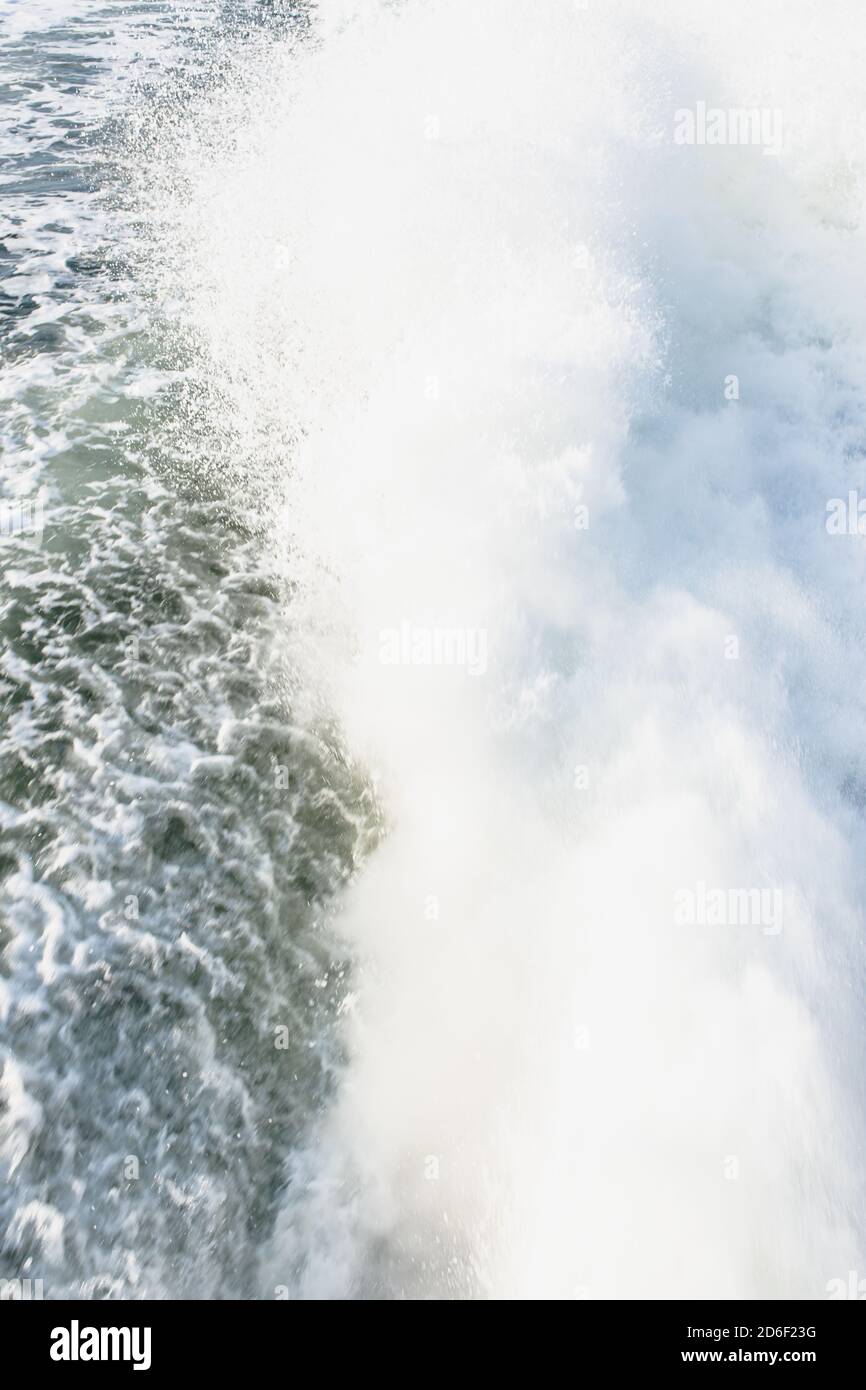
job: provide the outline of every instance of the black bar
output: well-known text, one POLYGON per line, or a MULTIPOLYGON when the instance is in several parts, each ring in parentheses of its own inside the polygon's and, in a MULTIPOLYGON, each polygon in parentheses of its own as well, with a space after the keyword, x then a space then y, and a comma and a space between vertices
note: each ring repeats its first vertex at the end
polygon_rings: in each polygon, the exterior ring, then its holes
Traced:
MULTIPOLYGON (((7 1350, 14 1344, 19 1364, 48 1374, 49 1382, 63 1383, 70 1377, 127 1374, 156 1383, 185 1372, 251 1375, 267 1366, 291 1379, 300 1371, 292 1359, 302 1349, 331 1367, 337 1339, 329 1328, 320 1339, 315 1311, 287 1302, 69 1302, 8 1299, 0 1302, 0 1335, 7 1350), (93 1349, 109 1358, 115 1353, 124 1359, 85 1359, 93 1349), (71 1359, 53 1359, 52 1349, 71 1359), (103 1339, 100 1329, 117 1329, 103 1339)), ((567 1337, 575 1377, 584 1369, 660 1373, 678 1370, 690 1375, 707 1368, 761 1373, 828 1374, 859 1365, 864 1329, 862 1301, 844 1298, 837 1301, 709 1302, 625 1302, 575 1301, 569 1305, 564 1323, 555 1322, 567 1337)), ((430 1330, 441 1333, 440 1314, 426 1312, 418 1330, 424 1338, 424 1369, 433 1368, 438 1346, 450 1377, 465 1360, 454 1344, 425 1339, 430 1330)), ((328 1322, 356 1314, 332 1308, 327 1314, 328 1322)), ((354 1330, 349 1343, 356 1358, 360 1350, 354 1330)), ((377 1338, 377 1362, 388 1347, 377 1338)), ((400 1313, 394 1330, 406 1328, 400 1313)))

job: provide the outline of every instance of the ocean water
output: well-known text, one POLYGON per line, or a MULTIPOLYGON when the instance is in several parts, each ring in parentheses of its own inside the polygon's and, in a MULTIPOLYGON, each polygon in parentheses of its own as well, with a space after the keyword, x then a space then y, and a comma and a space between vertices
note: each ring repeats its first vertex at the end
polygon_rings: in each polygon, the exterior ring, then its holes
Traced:
POLYGON ((0 788, 3 894, 0 1275, 42 1278, 46 1296, 203 1298, 254 1295, 256 1249, 269 1228, 286 1158, 326 1093, 336 1054, 329 1021, 343 968, 339 951, 323 942, 320 905, 351 870, 369 818, 364 794, 325 718, 294 718, 293 673, 282 655, 285 601, 253 495, 235 490, 221 468, 229 436, 210 439, 194 362, 142 267, 141 247, 153 210, 127 197, 137 112, 183 98, 189 68, 218 63, 220 44, 248 39, 243 16, 208 5, 47 6, 34 33, 30 5, 17 9, 1 47, 5 165, 3 478, 7 498, 45 496, 42 542, 25 529, 3 537, 0 788))
POLYGON ((1 4, 0 475, 0 1279, 42 1278, 47 1298, 817 1298, 866 1264, 864 1245, 866 657, 859 499, 866 496, 865 17, 858 3, 592 0, 324 0, 318 4, 237 1, 6 0, 1 4))

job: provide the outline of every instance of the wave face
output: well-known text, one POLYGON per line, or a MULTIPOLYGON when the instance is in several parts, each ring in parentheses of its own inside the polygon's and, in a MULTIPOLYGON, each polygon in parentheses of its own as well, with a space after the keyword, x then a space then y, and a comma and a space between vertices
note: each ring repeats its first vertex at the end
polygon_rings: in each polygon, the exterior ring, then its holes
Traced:
MULTIPOLYGON (((865 770, 863 548, 848 496, 864 486, 864 16, 853 0, 828 19, 808 0, 743 4, 475 0, 327 1, 210 53, 206 76, 139 99, 124 146, 135 307, 158 373, 147 377, 148 506, 126 497, 99 578, 118 592, 57 589, 52 681, 66 681, 94 629, 67 620, 76 592, 105 640, 124 641, 136 606, 158 658, 66 707, 71 782, 14 828, 24 844, 10 882, 23 901, 16 969, 33 972, 6 1085, 0 1144, 17 1188, 5 1240, 22 1257, 52 1259, 70 1283, 110 1263, 115 1293, 401 1298, 815 1297, 863 1263, 865 770), (97 1237, 75 1213, 140 1151, 150 1162, 147 1185, 116 1181, 97 1237), (76 878, 83 817, 104 867, 76 878), (146 892, 149 922, 108 920, 111 909, 146 892), (75 1114, 95 1091, 106 1101, 93 1122, 75 1114), (26 841, 36 817, 49 848, 26 841)), ((33 692, 53 688, 33 657, 33 692)))

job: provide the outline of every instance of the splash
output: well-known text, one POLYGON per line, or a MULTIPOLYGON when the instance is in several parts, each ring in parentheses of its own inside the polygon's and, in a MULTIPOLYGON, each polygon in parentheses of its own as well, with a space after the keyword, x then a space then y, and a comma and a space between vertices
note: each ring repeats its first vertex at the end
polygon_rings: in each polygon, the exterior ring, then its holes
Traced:
POLYGON ((206 352, 247 487, 271 498, 273 541, 293 593, 284 639, 310 690, 339 715, 348 749, 369 768, 390 832, 339 902, 336 924, 356 960, 352 992, 343 1002, 347 1060, 338 1097, 288 1168, 285 1206, 262 1264, 262 1284, 301 1296, 522 1297, 816 1297, 863 1256, 856 1154, 862 1143, 864 649, 858 542, 826 530, 826 504, 863 481, 863 124, 859 117, 864 19, 852 3, 831 27, 807 3, 654 5, 444 0, 396 5, 322 3, 312 27, 244 61, 213 100, 193 102, 169 151, 159 193, 172 248, 163 268, 206 352), (683 111, 771 112, 774 140, 677 141, 683 111))

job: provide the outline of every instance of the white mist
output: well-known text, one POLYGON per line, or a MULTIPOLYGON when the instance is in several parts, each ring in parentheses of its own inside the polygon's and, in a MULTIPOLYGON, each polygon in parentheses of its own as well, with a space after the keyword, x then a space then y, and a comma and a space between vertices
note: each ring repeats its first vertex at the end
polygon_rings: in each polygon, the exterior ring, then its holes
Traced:
POLYGON ((861 553, 855 539, 826 535, 826 501, 862 481, 852 461, 863 420, 863 127, 855 122, 865 36, 861 7, 845 3, 816 46, 809 4, 714 5, 430 0, 430 4, 321 4, 317 43, 277 46, 191 119, 173 158, 186 194, 171 214, 185 307, 280 514, 273 532, 298 591, 286 615, 309 679, 340 715, 349 749, 375 774, 391 830, 339 905, 337 923, 358 962, 346 1014, 347 1069, 332 1109, 290 1170, 292 1183, 261 1278, 305 1296, 520 1297, 824 1297, 828 1281, 864 1263, 857 1154, 862 1142, 863 822, 849 790, 866 764, 861 553), (686 146, 673 141, 675 111, 698 104, 784 111, 785 148, 771 160, 760 145, 686 146), (785 929, 675 921, 675 895, 700 883, 782 894, 785 929), (462 662, 381 661, 380 634, 403 627, 485 634, 485 671, 474 679, 462 662))

